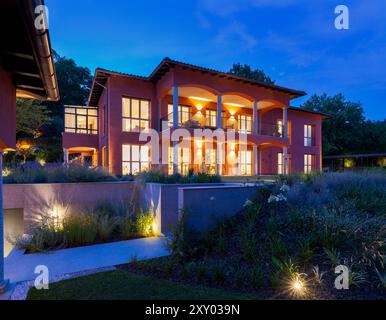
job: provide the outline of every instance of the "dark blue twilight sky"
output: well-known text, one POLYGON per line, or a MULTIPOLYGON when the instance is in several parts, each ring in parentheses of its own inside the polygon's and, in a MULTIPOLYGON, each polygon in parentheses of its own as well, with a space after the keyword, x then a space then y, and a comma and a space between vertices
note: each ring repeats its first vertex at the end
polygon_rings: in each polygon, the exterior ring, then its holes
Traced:
MULTIPOLYGON (((46 0, 50 15, 50 27, 52 46, 60 54, 74 59, 80 65, 89 67, 93 72, 96 67, 140 75, 148 75, 165 56, 186 62, 225 71, 235 62, 246 63, 262 69, 280 85, 307 91, 308 94, 325 92, 331 95, 341 92, 350 100, 363 102, 367 118, 381 120, 386 118, 386 0, 380 0, 185 0, 138 1, 124 0, 46 0), (335 7, 340 4, 346 4, 350 10, 350 29, 337 31, 334 25, 335 7)), ((303 103, 303 98, 293 101, 294 106, 303 103)))

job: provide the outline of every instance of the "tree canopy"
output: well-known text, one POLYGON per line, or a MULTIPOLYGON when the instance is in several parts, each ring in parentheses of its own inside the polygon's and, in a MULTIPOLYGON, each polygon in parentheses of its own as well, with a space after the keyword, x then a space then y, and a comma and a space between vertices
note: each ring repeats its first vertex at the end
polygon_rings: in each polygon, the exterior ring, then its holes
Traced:
POLYGON ((333 116, 329 119, 323 121, 323 151, 325 155, 337 155, 346 154, 386 152, 386 121, 366 121, 363 108, 360 102, 353 102, 346 100, 344 96, 340 94, 333 96, 323 95, 312 95, 308 101, 304 103, 302 107, 309 110, 326 113, 333 116))
POLYGON ((252 70, 251 66, 250 66, 246 64, 243 65, 239 63, 235 63, 232 67, 229 72, 231 74, 246 78, 252 80, 272 85, 275 84, 275 81, 271 79, 268 75, 265 74, 265 72, 259 69, 252 70))
POLYGON ((42 130, 43 126, 51 124, 52 119, 50 113, 46 106, 42 105, 41 102, 33 100, 27 99, 17 99, 16 110, 16 131, 18 138, 24 137, 37 139, 41 137, 43 134, 42 130))

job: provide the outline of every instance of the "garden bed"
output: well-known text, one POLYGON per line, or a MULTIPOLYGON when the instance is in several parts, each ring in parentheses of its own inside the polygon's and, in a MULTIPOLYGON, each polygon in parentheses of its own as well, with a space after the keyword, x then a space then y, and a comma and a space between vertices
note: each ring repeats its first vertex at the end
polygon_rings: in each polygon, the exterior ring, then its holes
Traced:
POLYGON ((175 281, 186 284, 202 285, 242 293, 255 294, 266 299, 386 299, 385 245, 386 237, 386 174, 344 174, 286 177, 276 187, 261 189, 257 201, 246 203, 244 212, 228 220, 222 221, 215 230, 209 230, 203 237, 188 228, 184 221, 177 227, 170 245, 173 254, 171 257, 139 262, 134 258, 132 262, 119 268, 131 272, 175 281), (348 267, 348 280, 349 290, 336 290, 335 281, 339 274, 335 274, 335 268, 340 265, 348 267))
POLYGON ((82 212, 78 212, 66 213, 62 216, 56 216, 52 214, 42 214, 32 228, 32 235, 19 237, 13 240, 14 243, 17 248, 26 250, 26 254, 46 252, 59 249, 79 247, 105 243, 109 243, 127 240, 156 236, 158 231, 155 222, 155 217, 152 211, 143 212, 131 203, 123 204, 113 204, 109 202, 102 202, 93 208, 82 212))

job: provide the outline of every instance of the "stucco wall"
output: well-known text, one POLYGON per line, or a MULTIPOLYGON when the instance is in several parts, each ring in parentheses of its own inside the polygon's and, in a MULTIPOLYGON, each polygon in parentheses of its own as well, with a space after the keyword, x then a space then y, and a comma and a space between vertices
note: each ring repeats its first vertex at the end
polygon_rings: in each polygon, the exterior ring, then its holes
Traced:
POLYGON ((10 148, 14 149, 16 144, 16 134, 15 136, 16 128, 16 90, 13 84, 12 80, 11 75, 3 70, 0 65, 0 147, 5 149, 10 148))

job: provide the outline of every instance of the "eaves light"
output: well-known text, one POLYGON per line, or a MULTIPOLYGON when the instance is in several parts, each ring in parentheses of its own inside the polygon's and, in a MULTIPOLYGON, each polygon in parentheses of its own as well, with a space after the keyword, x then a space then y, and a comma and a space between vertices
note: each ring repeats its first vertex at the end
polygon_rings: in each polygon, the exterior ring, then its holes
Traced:
POLYGON ((224 103, 224 105, 236 107, 240 108, 238 107, 243 107, 245 106, 240 104, 234 103, 224 103))
POLYGON ((190 96, 189 99, 194 100, 208 102, 212 102, 212 100, 210 99, 199 97, 194 96, 190 96))

